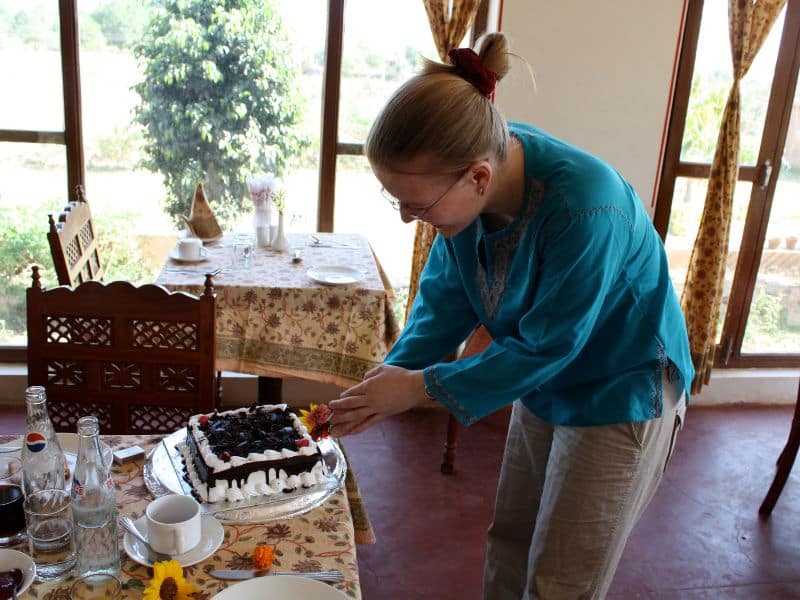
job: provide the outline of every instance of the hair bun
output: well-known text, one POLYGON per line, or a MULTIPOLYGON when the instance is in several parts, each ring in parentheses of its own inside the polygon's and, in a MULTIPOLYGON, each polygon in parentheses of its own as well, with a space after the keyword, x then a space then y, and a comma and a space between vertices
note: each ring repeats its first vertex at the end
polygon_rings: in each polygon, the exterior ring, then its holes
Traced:
POLYGON ((482 35, 476 44, 476 52, 480 58, 482 63, 485 68, 496 73, 498 80, 502 79, 508 72, 510 68, 509 54, 510 55, 507 37, 502 32, 495 32, 482 35))

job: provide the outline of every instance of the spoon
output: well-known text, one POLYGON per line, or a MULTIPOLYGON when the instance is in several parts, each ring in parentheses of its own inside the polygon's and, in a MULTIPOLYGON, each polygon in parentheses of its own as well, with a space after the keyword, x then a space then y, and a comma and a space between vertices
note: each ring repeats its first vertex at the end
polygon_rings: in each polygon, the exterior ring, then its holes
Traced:
POLYGON ((325 247, 346 248, 350 248, 354 249, 358 247, 352 244, 346 243, 337 243, 324 241, 312 234, 310 236, 312 246, 325 247))
POLYGON ((119 517, 119 524, 125 529, 141 542, 142 542, 147 553, 147 559, 152 563, 171 560, 173 558, 169 555, 155 551, 150 545, 148 540, 139 530, 129 516, 124 515, 119 517))

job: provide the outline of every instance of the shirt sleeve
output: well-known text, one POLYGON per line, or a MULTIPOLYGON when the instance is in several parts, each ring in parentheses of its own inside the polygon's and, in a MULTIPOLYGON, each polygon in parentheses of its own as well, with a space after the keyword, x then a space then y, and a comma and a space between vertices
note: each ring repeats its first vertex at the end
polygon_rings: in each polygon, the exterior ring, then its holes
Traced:
POLYGON ((424 370, 426 389, 451 412, 462 424, 467 425, 533 391, 564 369, 580 352, 590 335, 602 310, 608 292, 623 273, 623 249, 627 247, 630 236, 630 223, 618 209, 609 207, 591 209, 582 214, 572 214, 566 224, 550 234, 545 233, 541 260, 532 269, 530 276, 537 279, 530 305, 520 320, 518 333, 513 336, 497 337, 482 353, 450 363, 438 363, 424 370))
POLYGON ((432 247, 428 260, 420 278, 419 288, 407 322, 399 338, 385 359, 385 363, 409 369, 420 369, 442 360, 454 351, 479 321, 466 294, 456 260, 447 243, 441 236, 437 236, 432 247))

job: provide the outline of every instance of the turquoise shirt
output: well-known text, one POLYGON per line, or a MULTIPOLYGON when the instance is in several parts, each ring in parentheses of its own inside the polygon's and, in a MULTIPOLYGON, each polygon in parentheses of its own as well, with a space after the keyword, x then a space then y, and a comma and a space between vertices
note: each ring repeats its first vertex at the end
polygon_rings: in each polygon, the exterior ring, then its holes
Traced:
POLYGON ((511 134, 522 142, 525 158, 526 196, 518 216, 500 231, 485 231, 480 217, 452 239, 436 238, 420 280, 419 289, 407 324, 384 362, 411 369, 422 369, 428 391, 465 426, 518 399, 539 418, 557 425, 580 426, 642 421, 662 415, 662 373, 667 367, 672 377, 680 377, 688 398, 693 371, 684 319, 669 276, 666 254, 659 237, 634 190, 620 174, 599 159, 526 124, 509 123, 511 134), (444 361, 480 322, 494 339, 482 353, 452 362, 444 361))

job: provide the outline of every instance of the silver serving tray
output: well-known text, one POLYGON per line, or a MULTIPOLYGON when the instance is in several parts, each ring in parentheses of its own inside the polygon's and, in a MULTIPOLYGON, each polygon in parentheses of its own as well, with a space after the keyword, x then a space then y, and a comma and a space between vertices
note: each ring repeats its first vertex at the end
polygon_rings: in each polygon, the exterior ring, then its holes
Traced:
MULTIPOLYGON (((310 487, 281 494, 233 502, 201 503, 202 512, 211 514, 222 522, 235 523, 257 523, 294 517, 315 508, 327 500, 344 483, 346 472, 346 463, 342 452, 337 442, 329 438, 323 438, 318 443, 328 475, 327 481, 310 487)), ((155 498, 171 493, 192 496, 191 486, 184 478, 183 458, 177 446, 185 442, 187 429, 183 428, 166 437, 150 451, 146 458, 143 468, 143 475, 147 489, 155 498)))

